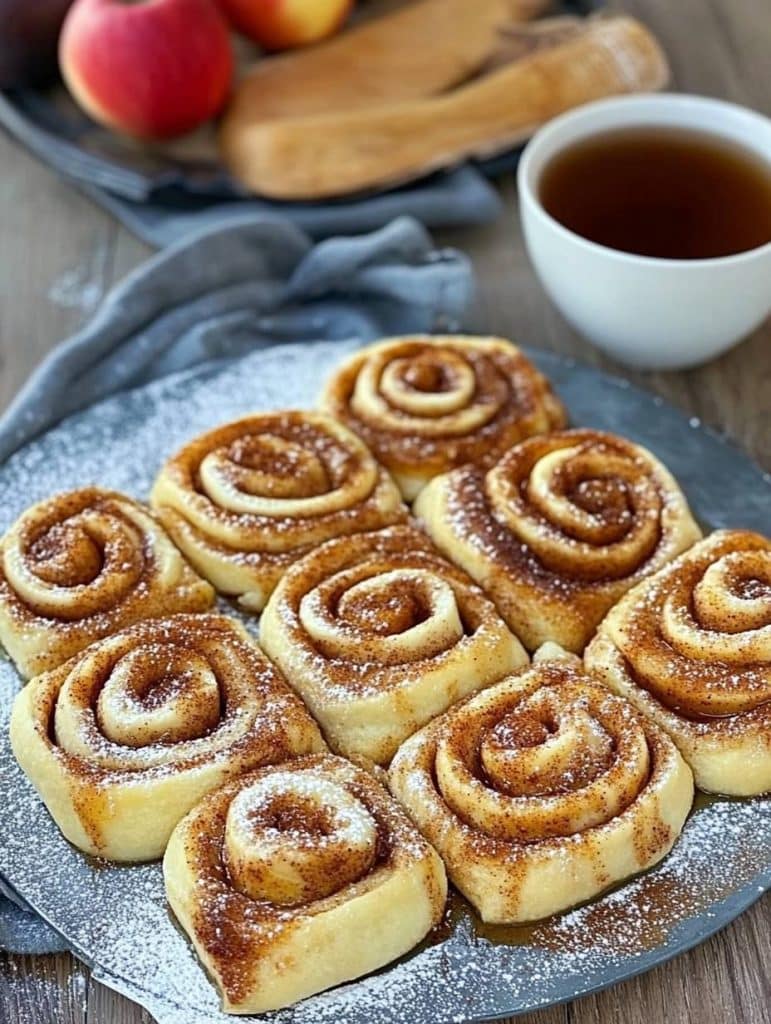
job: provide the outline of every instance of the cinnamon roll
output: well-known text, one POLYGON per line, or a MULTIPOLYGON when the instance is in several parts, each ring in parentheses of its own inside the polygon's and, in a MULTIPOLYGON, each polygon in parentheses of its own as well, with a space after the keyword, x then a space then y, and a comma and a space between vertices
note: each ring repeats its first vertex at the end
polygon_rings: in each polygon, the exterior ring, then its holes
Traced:
POLYGON ((55 496, 28 509, 0 540, 0 642, 25 678, 56 667, 94 641, 139 620, 172 613, 205 611, 213 605, 215 596, 210 585, 198 577, 182 557, 149 510, 123 494, 92 487, 55 496))
POLYGON ((569 430, 527 440, 514 447, 487 473, 474 466, 462 467, 433 481, 420 496, 414 508, 438 547, 472 576, 490 594, 506 622, 531 651, 550 640, 573 652, 581 652, 605 613, 628 590, 691 546, 701 535, 676 480, 649 451, 621 437, 593 430, 569 430))
POLYGON ((692 769, 699 789, 741 797, 771 791, 771 540, 755 533, 728 530, 715 532, 657 574, 636 587, 606 616, 585 655, 588 666, 612 689, 628 698, 637 708, 669 733, 692 769))
POLYGON ((222 594, 237 597, 244 608, 260 612, 280 577, 294 561, 326 539, 380 528, 407 518, 397 487, 359 439, 343 426, 322 414, 294 411, 263 414, 227 424, 194 439, 167 462, 156 482, 151 501, 173 539, 195 567, 222 594))
POLYGON ((442 856, 450 877, 487 923, 521 923, 560 912, 659 861, 671 848, 682 828, 694 798, 691 772, 667 734, 571 661, 556 659, 542 661, 536 656, 537 663, 451 709, 405 742, 390 767, 391 788, 423 834, 442 856))
POLYGON ((396 526, 377 532, 329 542, 290 568, 272 595, 261 620, 261 643, 268 654, 307 703, 334 750, 354 759, 386 764, 406 737, 454 702, 527 663, 527 655, 481 590, 463 573, 442 558, 425 535, 410 526, 396 526))
POLYGON ((221 990, 225 1012, 258 1013, 278 1008, 381 967, 414 947, 441 917, 446 896, 446 878, 440 858, 412 826, 404 812, 372 776, 334 755, 303 758, 242 777, 206 797, 179 825, 171 837, 164 860, 166 890, 171 907, 194 944, 203 963, 221 990))
POLYGON ((467 462, 489 466, 522 438, 564 426, 566 416, 549 383, 513 343, 501 339, 457 336, 419 336, 389 339, 363 349, 348 359, 329 381, 322 397, 322 407, 357 433, 392 474, 407 501, 412 501, 431 478, 467 462))
POLYGON ((144 861, 160 856, 176 823, 205 793, 241 772, 325 748, 318 729, 304 707, 241 626, 228 618, 212 614, 176 616, 139 623, 108 639, 97 642, 64 665, 31 681, 14 702, 10 731, 13 752, 66 838, 85 852, 116 861, 144 861))

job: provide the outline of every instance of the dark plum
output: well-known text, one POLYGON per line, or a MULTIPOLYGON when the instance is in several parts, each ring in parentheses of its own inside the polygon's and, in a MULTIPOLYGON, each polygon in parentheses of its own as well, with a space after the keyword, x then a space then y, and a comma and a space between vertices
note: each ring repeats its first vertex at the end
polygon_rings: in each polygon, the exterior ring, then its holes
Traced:
POLYGON ((73 0, 0 0, 0 89, 25 84, 41 85, 48 84, 56 79, 58 72, 57 49, 58 39, 63 20, 73 0))

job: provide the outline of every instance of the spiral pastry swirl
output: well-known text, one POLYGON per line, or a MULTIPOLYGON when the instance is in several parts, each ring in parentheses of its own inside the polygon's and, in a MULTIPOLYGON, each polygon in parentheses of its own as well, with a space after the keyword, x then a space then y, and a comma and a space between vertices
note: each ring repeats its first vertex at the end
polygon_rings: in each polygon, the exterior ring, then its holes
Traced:
POLYGON ((330 538, 376 529, 407 518, 397 487, 359 439, 335 421, 320 414, 291 411, 255 416, 230 423, 194 439, 166 463, 153 488, 152 503, 173 539, 197 569, 223 594, 234 596, 249 610, 261 611, 275 585, 289 566, 309 550, 330 538))
POLYGON ((566 655, 555 645, 546 645, 533 667, 509 678, 458 705, 406 741, 393 760, 390 771, 391 787, 423 834, 442 856, 450 877, 488 923, 515 923, 533 920, 567 909, 660 860, 670 849, 681 830, 693 799, 692 775, 669 736, 582 669, 576 657, 566 655))
POLYGON ((420 337, 387 339, 355 353, 331 378, 322 396, 322 407, 358 434, 393 475, 407 501, 412 501, 431 478, 468 462, 489 466, 511 446, 526 437, 565 425, 565 413, 547 381, 514 344, 501 339, 454 336, 420 337))
POLYGON ((676 480, 649 451, 621 437, 592 430, 568 430, 526 440, 513 448, 486 474, 476 467, 463 467, 433 481, 420 496, 414 507, 435 543, 490 594, 507 623, 531 651, 550 640, 573 652, 581 652, 607 610, 641 579, 652 574, 698 540, 701 535, 676 480))
POLYGON ((261 621, 261 641, 265 650, 309 706, 334 750, 354 759, 386 764, 405 738, 452 703, 527 663, 527 655, 483 593, 467 576, 442 558, 425 535, 410 526, 394 526, 382 531, 329 542, 291 567, 273 594, 261 621))
POLYGON ((233 1013, 259 1013, 283 1007, 312 994, 375 970, 411 949, 441 917, 448 887, 439 856, 422 838, 395 801, 371 775, 336 756, 317 755, 266 768, 236 780, 207 796, 175 829, 163 860, 167 899, 222 993, 225 1011, 233 1013))
POLYGON ((192 571, 149 510, 124 495, 94 487, 58 495, 27 510, 0 540, 0 641, 25 679, 59 665, 94 641, 138 620, 177 612, 209 610, 215 600, 212 588, 192 571))
POLYGON ((670 734, 693 770, 699 788, 741 797, 771 791, 771 540, 746 531, 717 531, 699 543, 674 562, 632 590, 606 617, 586 652, 586 661, 614 691, 621 693, 670 734))
POLYGON ((212 614, 175 616, 139 623, 108 639, 97 642, 64 665, 31 681, 16 699, 11 720, 11 743, 18 762, 32 781, 65 837, 83 851, 115 861, 144 861, 160 856, 176 823, 204 794, 239 772, 325 748, 318 729, 303 706, 242 627, 232 619, 212 614))

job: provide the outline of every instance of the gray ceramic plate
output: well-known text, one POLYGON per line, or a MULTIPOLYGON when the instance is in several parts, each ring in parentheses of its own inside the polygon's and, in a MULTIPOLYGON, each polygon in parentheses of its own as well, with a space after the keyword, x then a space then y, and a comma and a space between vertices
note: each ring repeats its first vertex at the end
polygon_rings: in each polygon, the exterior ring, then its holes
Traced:
MULTIPOLYGON (((640 973, 693 946, 732 920, 771 886, 771 798, 746 801, 700 800, 672 854, 658 867, 588 905, 556 919, 525 929, 484 928, 458 896, 452 899, 444 925, 416 951, 380 973, 313 998, 269 1018, 283 1024, 385 1024, 482 1020, 516 1013, 570 999, 640 973)), ((163 1024, 224 1024, 216 993, 166 909, 159 865, 115 868, 85 859, 63 840, 12 759, 6 737, 8 712, 20 681, 7 662, 0 665, 0 799, 5 818, 0 844, 0 872, 9 886, 68 939, 77 955, 92 966, 98 979, 142 1004, 163 1024)), ((96 481, 144 498, 163 458, 194 433, 251 410, 312 404, 320 381, 354 344, 335 343, 275 348, 238 362, 212 365, 110 399, 71 418, 14 456, 0 471, 0 532, 31 502, 63 489, 96 481)), ((736 449, 652 396, 590 368, 536 352, 535 357, 568 405, 573 422, 617 431, 645 444, 660 456, 679 478, 697 514, 707 528, 732 525, 768 530, 771 480, 736 449)))
MULTIPOLYGON (((98 125, 85 115, 62 88, 41 91, 33 88, 20 87, 0 97, 0 122, 39 157, 72 179, 135 202, 152 201, 171 210, 201 210, 214 203, 244 199, 247 193, 232 179, 218 159, 214 131, 207 125, 193 136, 165 146, 141 147, 98 125)), ((554 5, 553 14, 589 15, 605 6, 605 0, 562 0, 554 5)), ((511 170, 517 163, 520 148, 477 164, 486 175, 494 177, 511 170)), ((249 64, 254 58, 254 52, 247 47, 249 64)), ((286 204, 276 202, 277 209, 286 204)))

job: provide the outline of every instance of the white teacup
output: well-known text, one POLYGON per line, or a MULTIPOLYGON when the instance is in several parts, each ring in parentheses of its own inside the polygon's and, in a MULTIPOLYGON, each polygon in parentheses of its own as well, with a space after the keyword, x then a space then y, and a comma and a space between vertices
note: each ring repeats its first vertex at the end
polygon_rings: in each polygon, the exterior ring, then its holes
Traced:
POLYGON ((614 129, 658 126, 698 130, 735 143, 771 162, 771 119, 724 101, 672 93, 620 97, 584 105, 551 121, 534 136, 523 153, 518 172, 521 218, 528 252, 544 287, 567 320, 598 347, 630 366, 648 369, 675 369, 698 365, 724 352, 760 325, 771 312, 771 243, 728 257, 688 260, 650 258, 614 250, 585 239, 563 226, 546 212, 539 199, 539 180, 545 166, 559 153, 576 142, 614 129))

